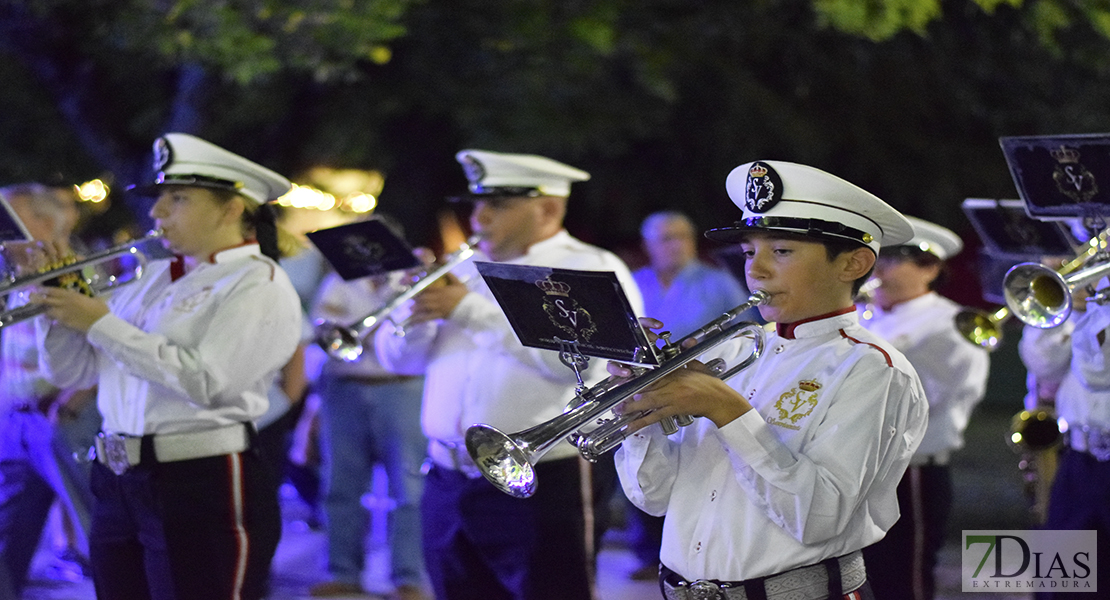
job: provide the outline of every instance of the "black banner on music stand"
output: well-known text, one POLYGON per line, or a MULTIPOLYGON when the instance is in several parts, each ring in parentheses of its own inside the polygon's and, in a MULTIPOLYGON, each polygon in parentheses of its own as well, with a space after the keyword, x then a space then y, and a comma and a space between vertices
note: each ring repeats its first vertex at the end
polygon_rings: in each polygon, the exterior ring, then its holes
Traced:
POLYGON ((1076 254, 1077 246, 1062 222, 1037 220, 1029 216, 1022 201, 1014 199, 1001 200, 973 198, 963 200, 961 207, 983 242, 985 248, 989 253, 1011 256, 1021 256, 1038 261, 1045 256, 1062 256, 1076 254))
POLYGON ((1003 137, 999 141, 1019 195, 1029 215, 1035 219, 1049 220, 1103 216, 1110 214, 1110 134, 1067 134, 1063 135, 1003 137))
POLYGON ((525 346, 560 351, 572 351, 588 357, 601 358, 639 365, 656 365, 658 360, 615 274, 611 272, 573 270, 487 262, 475 262, 477 268, 503 310, 521 343, 525 346))
POLYGON ((398 270, 410 269, 420 266, 421 262, 414 256, 412 247, 380 220, 371 219, 337 227, 311 232, 307 235, 341 277, 346 280, 379 275, 398 270))

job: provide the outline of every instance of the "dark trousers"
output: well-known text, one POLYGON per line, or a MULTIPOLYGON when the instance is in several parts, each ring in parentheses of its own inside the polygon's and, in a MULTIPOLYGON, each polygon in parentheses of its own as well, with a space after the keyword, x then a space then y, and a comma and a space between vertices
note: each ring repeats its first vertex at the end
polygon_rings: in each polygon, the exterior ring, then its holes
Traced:
MULTIPOLYGON (((90 539, 90 550, 95 588, 99 600, 257 600, 264 596, 268 572, 280 535, 280 513, 268 470, 255 451, 246 453, 159 464, 146 461, 118 476, 99 463, 93 465, 92 487, 95 498, 90 539)), ((153 455, 144 443, 143 457, 153 455)))
POLYGON ((952 487, 949 466, 909 466, 898 487, 897 492, 901 516, 882 540, 863 550, 868 576, 876 597, 880 600, 931 600, 935 595, 935 571, 938 554, 943 544, 952 502, 952 487))
MULTIPOLYGON (((848 593, 842 593, 843 588, 832 581, 829 582, 830 591, 824 600, 878 600, 874 593, 869 580, 865 580, 859 588, 848 593)), ((730 587, 743 587, 747 597, 751 600, 765 600, 769 594, 765 581, 772 576, 750 580, 730 583, 730 587)), ((667 587, 672 587, 677 583, 673 580, 678 574, 661 564, 659 579, 660 594, 667 599, 667 587)))
POLYGON ((642 567, 649 566, 657 566, 660 561, 660 553, 665 517, 651 515, 644 512, 627 500, 626 509, 630 539, 630 547, 642 567))
POLYGON ((498 490, 483 478, 471 479, 456 471, 433 466, 427 477, 421 504, 424 555, 429 575, 437 600, 591 600, 593 585, 592 544, 588 544, 587 523, 591 522, 589 464, 577 457, 541 463, 536 468, 539 483, 536 494, 526 499, 514 498, 498 490))
MULTIPOLYGON (((1108 597, 1106 590, 1110 589, 1110 461, 1100 462, 1090 454, 1065 448, 1061 453, 1051 492, 1046 520, 1042 528, 1048 530, 1095 530, 1097 537, 1097 580, 1099 591, 1088 593, 1088 596, 1108 597)), ((1046 600, 1054 598, 1070 599, 1084 592, 1036 592, 1037 600, 1046 600)))

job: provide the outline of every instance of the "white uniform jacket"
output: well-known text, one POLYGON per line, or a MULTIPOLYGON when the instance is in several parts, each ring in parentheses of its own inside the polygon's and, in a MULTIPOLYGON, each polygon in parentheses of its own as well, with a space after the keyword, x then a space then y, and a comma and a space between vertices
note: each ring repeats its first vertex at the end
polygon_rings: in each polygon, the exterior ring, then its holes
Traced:
POLYGON ((929 403, 929 425, 917 452, 917 456, 929 456, 956 450, 963 446, 963 435, 973 409, 984 398, 989 371, 989 355, 987 350, 964 338, 955 326, 955 316, 963 309, 960 305, 933 292, 894 306, 889 312, 874 306, 871 318, 862 320, 861 324, 871 332, 888 341, 908 359, 919 375, 929 403))
POLYGON ((1071 428, 1087 426, 1110 431, 1110 344, 1106 344, 1107 330, 1110 326, 1110 307, 1088 303, 1085 311, 1073 313, 1064 324, 1056 328, 1042 329, 1026 326, 1019 344, 1020 355, 1029 372, 1038 381, 1060 381, 1056 397, 1056 415, 1071 428))
POLYGON ((891 346, 860 327, 854 310, 799 323, 768 335, 765 353, 728 383, 746 397, 754 409, 721 428, 702 418, 669 439, 654 425, 625 440, 615 459, 625 493, 634 504, 652 515, 665 515, 661 562, 690 581, 702 578, 735 581, 770 575, 852 552, 879 540, 899 516, 896 488, 926 428, 928 407, 919 379, 907 360, 891 346))
MULTIPOLYGON (((386 323, 375 333, 375 346, 380 362, 393 373, 426 375, 422 414, 423 431, 431 439, 460 445, 469 426, 480 422, 510 433, 528 428, 561 414, 574 395, 576 380, 572 370, 560 362, 558 352, 524 347, 518 340, 506 317, 470 260, 454 270, 470 290, 449 318, 406 327, 404 336, 397 336, 391 323, 386 323)), ((628 268, 615 254, 584 243, 563 231, 530 247, 526 254, 506 263, 574 269, 615 272, 636 314, 642 315, 642 299, 628 268)), ((587 384, 605 378, 605 360, 592 359, 586 374, 587 384)), ((547 460, 577 455, 577 450, 570 443, 558 445, 543 457, 547 460)), ((479 253, 473 260, 488 260, 479 253)))
POLYGON ((301 334, 301 309, 297 294, 283 269, 260 253, 257 243, 226 249, 173 282, 173 260, 151 261, 139 281, 117 289, 108 301, 111 313, 96 321, 86 334, 55 324, 41 316, 36 323, 40 352, 40 367, 58 387, 88 387, 98 383, 98 405, 104 417, 104 432, 137 435, 199 431, 259 418, 267 407, 267 390, 276 373, 293 355, 301 334))

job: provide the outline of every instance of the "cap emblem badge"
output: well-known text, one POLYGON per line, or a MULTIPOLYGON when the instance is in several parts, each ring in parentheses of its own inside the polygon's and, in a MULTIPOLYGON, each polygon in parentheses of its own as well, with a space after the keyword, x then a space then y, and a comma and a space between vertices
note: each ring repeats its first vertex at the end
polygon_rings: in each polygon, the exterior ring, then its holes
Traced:
POLYGON ((755 213, 763 213, 772 208, 780 199, 782 191, 781 179, 772 167, 762 162, 755 162, 749 169, 745 189, 745 204, 748 210, 755 213))
POLYGON ((482 163, 472 156, 466 155, 459 161, 470 184, 479 184, 486 175, 486 171, 482 163))
POLYGON ((155 172, 164 171, 167 166, 172 162, 172 149, 167 139, 162 136, 155 141, 153 148, 153 169, 155 172))

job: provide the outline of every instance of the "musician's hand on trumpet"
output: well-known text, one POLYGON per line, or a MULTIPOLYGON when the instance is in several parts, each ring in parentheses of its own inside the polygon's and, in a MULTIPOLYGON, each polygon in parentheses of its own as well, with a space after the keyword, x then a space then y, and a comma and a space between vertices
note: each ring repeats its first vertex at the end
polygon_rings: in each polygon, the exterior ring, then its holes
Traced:
MULTIPOLYGON (((87 332, 96 321, 110 312, 105 301, 99 297, 93 295, 86 282, 76 273, 62 274, 53 282, 47 282, 39 286, 30 296, 30 303, 46 307, 45 315, 62 325, 81 332, 87 332)), ((65 242, 43 242, 39 247, 48 268, 58 268, 77 259, 65 242)))
POLYGON ((34 275, 38 273, 65 266, 68 262, 72 262, 76 259, 67 241, 29 240, 28 241, 6 242, 3 246, 4 260, 12 271, 9 275, 16 278, 34 275))
POLYGON ((406 320, 406 324, 416 324, 441 319, 449 318, 455 309, 469 291, 466 285, 454 274, 447 273, 434 284, 429 286, 413 298, 410 317, 406 320))
MULTIPOLYGON (((613 412, 618 415, 641 413, 640 417, 630 422, 626 432, 630 433, 664 420, 688 415, 708 418, 720 428, 753 408, 742 396, 730 387, 709 366, 697 360, 692 360, 642 392, 636 394, 614 407, 613 412)), ((607 366, 608 372, 615 377, 626 378, 633 376, 632 368, 622 363, 610 361, 607 366)), ((659 330, 664 326, 662 322, 651 318, 639 318, 640 323, 653 339, 657 336, 651 330, 659 330)), ((697 343, 695 339, 686 339, 683 346, 691 347, 697 343)))
POLYGON ((44 286, 31 295, 31 303, 47 306, 45 315, 62 325, 81 332, 87 332, 96 321, 110 312, 105 301, 99 297, 86 295, 72 289, 44 286))

